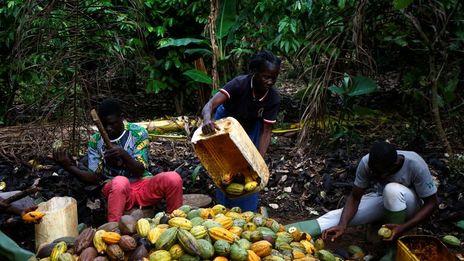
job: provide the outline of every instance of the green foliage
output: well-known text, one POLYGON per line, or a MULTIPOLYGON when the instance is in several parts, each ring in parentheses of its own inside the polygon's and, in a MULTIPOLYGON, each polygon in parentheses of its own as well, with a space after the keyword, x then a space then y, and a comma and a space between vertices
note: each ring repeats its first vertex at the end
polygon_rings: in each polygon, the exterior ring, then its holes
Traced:
MULTIPOLYGON (((348 93, 349 81, 343 80, 337 85, 331 84, 338 80, 343 72, 348 72, 353 75, 359 74, 369 76, 393 72, 401 84, 398 88, 394 85, 395 79, 384 81, 394 84, 382 86, 399 95, 397 110, 401 114, 408 117, 417 116, 424 117, 424 113, 432 114, 431 107, 437 103, 442 115, 458 119, 457 112, 462 113, 464 98, 459 91, 459 85, 456 81, 462 73, 463 55, 457 52, 463 45, 463 16, 464 6, 461 1, 456 0, 419 2, 410 0, 378 1, 340 1, 313 1, 309 18, 300 24, 306 29, 305 44, 297 56, 290 59, 298 69, 298 62, 302 63, 303 73, 301 77, 307 82, 307 88, 301 91, 303 102, 307 104, 303 120, 307 123, 327 117, 334 113, 341 115, 345 113, 352 117, 365 112, 372 115, 380 115, 375 111, 371 113, 356 104, 348 93), (336 109, 328 100, 327 90, 333 95, 340 97, 340 110, 336 109), (434 93, 432 86, 438 86, 438 90, 434 93)), ((308 141, 313 130, 306 129, 300 139, 308 141)), ((313 128, 314 124, 305 124, 305 128, 313 128)), ((343 128, 339 127, 335 133, 343 133, 343 128)), ((434 121, 438 118, 434 113, 434 121)))
POLYGON ((226 0, 220 2, 221 6, 220 5, 220 10, 216 25, 216 35, 219 41, 221 41, 224 37, 228 35, 231 30, 235 25, 236 21, 236 12, 237 4, 235 0, 226 0))
POLYGON ((172 47, 177 47, 186 46, 190 44, 206 44, 206 40, 205 39, 185 38, 176 39, 170 38, 164 38, 159 41, 159 48, 172 47))
POLYGON ((352 144, 361 143, 363 142, 362 136, 360 132, 354 128, 354 125, 350 124, 345 125, 343 124, 338 123, 334 123, 330 131, 329 141, 329 145, 333 148, 335 148, 343 146, 347 148, 349 148, 352 144))
POLYGON ((193 171, 191 175, 192 183, 193 186, 196 182, 199 174, 200 174, 200 170, 201 170, 203 166, 200 164, 198 164, 193 171))
MULTIPOLYGON (((331 85, 328 89, 333 93, 337 95, 341 99, 342 105, 342 113, 347 111, 348 112, 355 113, 355 101, 356 101, 354 97, 358 96, 365 95, 375 92, 377 89, 377 84, 373 80, 363 76, 358 76, 352 77, 345 73, 340 85, 331 85)), ((368 110, 363 110, 365 113, 368 110)), ((359 109, 360 113, 362 110, 359 109)))
POLYGON ((183 74, 189 77, 193 80, 200 83, 211 84, 212 82, 212 78, 203 72, 195 69, 190 69, 192 70, 185 71, 183 74))
MULTIPOLYGON (((430 106, 423 106, 436 101, 441 112, 451 119, 459 119, 464 107, 461 84, 464 36, 464 8, 461 0, 431 1, 393 0, 369 1, 339 0, 335 1, 289 0, 276 1, 270 0, 245 1, 225 0, 221 4, 216 22, 216 38, 219 49, 219 76, 222 84, 245 70, 247 57, 264 47, 285 58, 294 75, 305 82, 306 89, 298 91, 302 100, 307 106, 304 110, 305 129, 311 124, 305 124, 312 120, 321 122, 322 117, 329 119, 337 115, 338 121, 327 125, 334 140, 355 140, 357 133, 350 133, 357 126, 347 123, 351 119, 383 117, 383 113, 361 106, 360 100, 376 90, 376 83, 369 78, 389 72, 398 72, 399 85, 387 86, 400 96, 398 108, 402 115, 423 117, 430 112, 430 106), (337 97, 338 104, 333 104, 331 97, 337 97), (435 98, 431 86, 437 87, 435 98)), ((208 36, 204 35, 210 7, 202 0, 163 0, 127 1, 89 0, 77 1, 76 5, 60 2, 8 0, 0 8, 0 95, 5 102, 0 103, 0 119, 7 124, 12 123, 13 105, 32 113, 31 118, 43 115, 58 117, 75 117, 71 105, 83 111, 91 104, 90 97, 99 97, 116 89, 137 93, 141 90, 151 93, 169 92, 174 99, 179 113, 183 112, 183 99, 212 81, 208 75, 212 54, 208 36), (206 66, 206 71, 194 65, 201 58, 206 66)), ((413 131, 422 131, 423 123, 406 130, 403 139, 405 144, 413 143, 413 131)), ((302 133, 313 133, 307 130, 302 133)))
POLYGON ((403 9, 409 6, 409 5, 413 3, 413 0, 394 0, 393 3, 394 7, 397 9, 403 9))
POLYGON ((412 118, 411 122, 402 123, 398 126, 395 126, 393 134, 395 138, 395 143, 402 148, 409 150, 421 150, 425 148, 427 142, 432 136, 430 132, 427 128, 427 124, 426 121, 417 116, 412 118))
MULTIPOLYGON (((5 104, 6 108, 1 108, 3 116, 13 103, 25 105, 37 117, 39 112, 46 112, 45 117, 50 117, 48 110, 58 107, 76 106, 85 100, 75 98, 84 94, 96 95, 97 90, 92 88, 87 79, 92 79, 97 85, 102 79, 97 75, 107 75, 103 81, 107 82, 111 79, 108 75, 128 75, 129 71, 125 69, 125 63, 136 57, 136 49, 143 46, 143 42, 135 33, 138 28, 138 17, 134 7, 129 5, 122 7, 107 1, 80 1, 75 5, 69 5, 62 2, 53 4, 47 2, 27 1, 11 1, 6 9, 2 7, 0 19, 9 27, 2 27, 1 34, 9 34, 15 32, 14 37, 1 42, 2 50, 2 79, 7 79, 10 88, 1 90, 11 97, 5 104), (77 101, 71 103, 72 98, 77 101)), ((62 109, 57 111, 57 115, 63 117, 78 115, 66 115, 70 112, 74 113, 79 110, 62 109)))
POLYGON ((450 170, 450 174, 453 175, 459 175, 464 176, 464 154, 452 154, 454 155, 450 155, 449 159, 448 166, 450 170))
POLYGON ((329 86, 329 90, 338 95, 345 100, 350 97, 369 94, 377 90, 377 84, 373 80, 366 77, 361 76, 357 76, 353 78, 345 73, 342 82, 340 86, 335 85, 329 86))
POLYGON ((178 114, 183 113, 182 105, 184 96, 190 94, 194 91, 199 88, 199 83, 208 83, 208 76, 194 68, 194 60, 200 58, 208 59, 211 54, 207 39, 200 35, 207 21, 208 5, 204 5, 204 1, 170 0, 171 1, 151 0, 144 2, 146 6, 144 20, 142 24, 142 31, 153 53, 147 54, 144 65, 144 71, 146 74, 146 91, 157 93, 161 91, 171 91, 174 95, 178 114))
POLYGON ((339 97, 341 102, 341 109, 339 113, 339 121, 329 126, 330 130, 330 143, 335 144, 345 143, 347 145, 360 142, 362 136, 355 129, 354 123, 350 120, 361 117, 364 118, 374 115, 378 115, 378 112, 358 105, 356 97, 370 94, 377 90, 377 85, 373 80, 363 76, 358 76, 352 77, 345 73, 344 76, 339 85, 332 85, 327 89, 339 97))

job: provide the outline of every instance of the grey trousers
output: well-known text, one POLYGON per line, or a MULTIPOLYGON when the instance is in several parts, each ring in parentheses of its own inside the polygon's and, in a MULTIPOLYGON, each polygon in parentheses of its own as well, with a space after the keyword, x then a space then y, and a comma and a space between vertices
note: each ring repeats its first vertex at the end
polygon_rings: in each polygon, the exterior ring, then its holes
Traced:
MULTIPOLYGON (((382 221, 384 214, 384 209, 394 212, 406 210, 408 219, 418 211, 422 204, 422 200, 418 197, 414 191, 409 188, 397 183, 390 183, 385 186, 382 194, 376 193, 370 193, 363 196, 359 205, 358 210, 353 219, 351 220, 350 225, 358 225, 367 224, 379 221, 382 221)), ((321 231, 323 231, 335 226, 338 225, 343 209, 343 208, 331 211, 318 218, 317 221, 320 227, 321 231)))

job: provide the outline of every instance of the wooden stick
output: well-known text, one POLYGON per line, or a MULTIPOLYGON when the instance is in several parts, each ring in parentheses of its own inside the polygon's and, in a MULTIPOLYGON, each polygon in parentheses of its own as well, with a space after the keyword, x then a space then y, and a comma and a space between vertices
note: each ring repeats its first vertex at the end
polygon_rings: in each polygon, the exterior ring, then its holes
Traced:
POLYGON ((23 198, 40 190, 42 188, 33 186, 29 188, 23 191, 21 191, 17 193, 12 196, 2 200, 0 200, 0 208, 9 208, 11 203, 23 198))
POLYGON ((91 111, 91 115, 92 119, 96 125, 102 137, 105 144, 108 148, 112 148, 113 145, 112 145, 107 133, 104 128, 98 115, 94 108, 91 111))

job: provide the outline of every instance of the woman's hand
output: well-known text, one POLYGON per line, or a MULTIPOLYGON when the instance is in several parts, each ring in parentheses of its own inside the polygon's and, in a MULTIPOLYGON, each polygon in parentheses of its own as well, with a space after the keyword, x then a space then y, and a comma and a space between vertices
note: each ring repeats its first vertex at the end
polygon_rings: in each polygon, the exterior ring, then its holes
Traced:
POLYGON ((210 119, 209 121, 205 121, 203 124, 202 129, 203 134, 207 135, 212 134, 216 132, 216 130, 219 130, 218 126, 212 121, 210 119))

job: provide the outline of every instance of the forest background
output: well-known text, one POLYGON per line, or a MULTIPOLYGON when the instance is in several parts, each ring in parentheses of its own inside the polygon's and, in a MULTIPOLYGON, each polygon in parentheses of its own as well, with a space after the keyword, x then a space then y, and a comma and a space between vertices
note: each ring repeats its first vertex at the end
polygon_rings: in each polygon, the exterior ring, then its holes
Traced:
MULTIPOLYGON (((272 173, 270 182, 261 203, 268 206, 278 200, 288 199, 286 205, 270 210, 273 217, 294 221, 316 216, 341 204, 350 187, 357 161, 374 140, 387 139, 402 149, 417 151, 425 157, 440 185, 439 196, 444 199, 439 212, 425 227, 431 233, 458 233, 452 222, 464 219, 462 204, 464 181, 464 3, 459 0, 380 0, 376 1, 360 0, 142 0, 5 0, 0 3, 0 175, 10 188, 25 189, 32 177, 41 177, 44 184, 55 184, 42 193, 44 200, 58 194, 72 195, 80 199, 88 195, 79 191, 63 175, 62 182, 57 182, 52 170, 37 171, 34 159, 50 155, 53 141, 60 140, 75 153, 81 152, 89 136, 80 131, 91 124, 89 110, 105 97, 112 96, 122 99, 129 121, 139 121, 184 115, 191 119, 197 119, 202 107, 217 89, 238 74, 245 73, 249 56, 262 49, 267 49, 284 59, 282 71, 276 86, 283 98, 277 128, 302 128, 288 136, 274 135, 266 160, 272 173), (290 186, 292 194, 284 192, 290 186)), ((204 192, 213 189, 194 180, 206 177, 188 143, 159 141, 154 155, 159 168, 180 169, 187 192, 204 192)), ((79 217, 91 223, 98 223, 89 211, 83 199, 79 204, 79 217)), ((191 126, 181 131, 181 135, 189 137, 195 127, 191 126)), ((24 237, 11 230, 13 237, 19 240, 24 237)))
MULTIPOLYGON (((152 0, 112 1, 107 0, 51 1, 7 0, 0 7, 0 123, 5 126, 28 123, 61 122, 76 127, 88 123, 88 110, 105 96, 124 97, 128 113, 133 119, 179 115, 198 115, 202 106, 217 89, 237 74, 246 72, 246 61, 252 53, 265 48, 284 58, 284 70, 276 87, 292 86, 289 99, 299 104, 296 109, 283 107, 280 116, 280 124, 302 121, 303 127, 298 140, 298 147, 329 145, 345 147, 362 141, 365 126, 385 126, 391 130, 397 144, 405 148, 423 149, 428 142, 451 156, 453 151, 462 151, 464 136, 462 113, 464 109, 463 78, 464 6, 459 0, 429 1, 396 0, 368 1, 341 0, 223 1, 152 0), (387 127, 400 123, 399 128, 387 127)), ((80 140, 76 131, 69 138, 72 147, 77 147, 80 140)))

